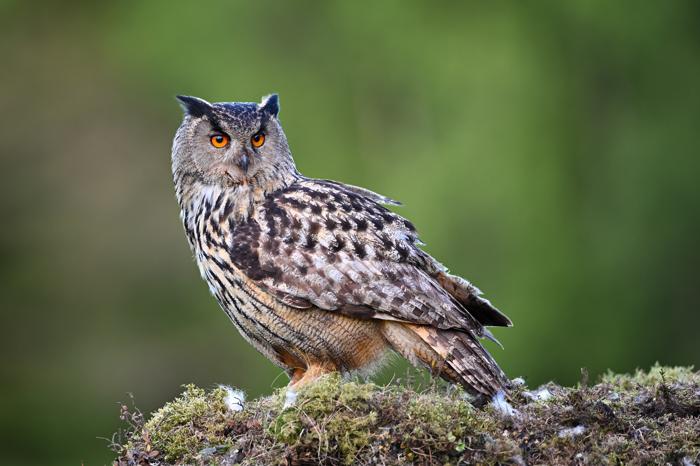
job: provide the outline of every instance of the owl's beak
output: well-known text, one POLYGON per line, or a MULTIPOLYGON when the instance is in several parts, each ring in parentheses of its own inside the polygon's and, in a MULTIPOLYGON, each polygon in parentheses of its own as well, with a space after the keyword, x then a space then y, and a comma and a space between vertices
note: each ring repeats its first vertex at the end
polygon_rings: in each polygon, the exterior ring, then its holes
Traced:
POLYGON ((249 166, 249 158, 247 154, 246 153, 242 153, 239 157, 237 163, 239 167, 244 174, 246 174, 249 166))
POLYGON ((246 175, 250 164, 250 159, 245 147, 243 147, 241 143, 234 139, 231 143, 232 145, 231 150, 229 153, 228 159, 230 164, 237 166, 237 167, 243 175, 246 175))

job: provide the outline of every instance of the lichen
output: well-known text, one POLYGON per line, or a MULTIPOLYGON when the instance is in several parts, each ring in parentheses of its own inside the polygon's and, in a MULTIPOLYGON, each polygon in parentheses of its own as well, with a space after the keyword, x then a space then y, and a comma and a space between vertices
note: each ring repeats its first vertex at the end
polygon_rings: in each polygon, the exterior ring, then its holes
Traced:
POLYGON ((462 390, 437 383, 419 391, 399 385, 382 386, 345 380, 336 375, 328 376, 299 391, 296 404, 284 409, 285 388, 270 396, 249 402, 238 412, 228 410, 224 402, 226 391, 220 388, 208 391, 189 385, 181 396, 154 413, 146 423, 132 423, 141 416, 122 416, 131 420, 132 434, 119 451, 118 464, 240 464, 247 465, 284 464, 542 464, 700 464, 700 374, 689 368, 665 368, 657 365, 648 370, 629 375, 606 374, 598 384, 567 388, 551 383, 532 391, 520 384, 509 394, 513 412, 489 406, 478 410, 469 404, 462 390))

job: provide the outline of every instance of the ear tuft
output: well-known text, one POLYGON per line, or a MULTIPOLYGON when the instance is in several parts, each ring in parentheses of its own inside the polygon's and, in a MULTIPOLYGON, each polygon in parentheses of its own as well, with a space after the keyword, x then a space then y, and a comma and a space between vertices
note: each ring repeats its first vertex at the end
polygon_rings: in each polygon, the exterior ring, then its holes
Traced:
POLYGON ((212 108, 211 104, 204 100, 197 97, 179 95, 175 97, 177 98, 184 112, 191 116, 196 117, 201 117, 206 114, 211 112, 212 108))
POLYGON ((278 94, 274 93, 263 98, 259 105, 259 109, 264 112, 274 117, 277 117, 279 110, 279 98, 278 94))

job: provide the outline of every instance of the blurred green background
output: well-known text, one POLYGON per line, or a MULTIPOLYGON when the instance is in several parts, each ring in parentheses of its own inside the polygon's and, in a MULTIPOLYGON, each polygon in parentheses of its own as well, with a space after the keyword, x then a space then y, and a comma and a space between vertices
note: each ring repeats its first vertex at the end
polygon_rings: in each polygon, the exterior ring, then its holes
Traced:
MULTIPOLYGON (((507 2, 330 1, 106 2, 32 2, 4 0, 0 2, 0 144, 2 184, 0 247, 2 351, 0 402, 2 457, 8 464, 106 464, 112 457, 104 440, 118 427, 118 403, 133 391, 138 407, 148 412, 179 393, 181 383, 231 384, 256 397, 286 383, 286 376, 242 340, 207 291, 188 250, 173 194, 169 162, 171 139, 182 115, 173 95, 192 94, 212 100, 255 101, 272 90, 281 93, 281 118, 301 172, 361 185, 405 202, 400 212, 416 223, 429 252, 482 288, 490 299, 514 319, 515 328, 494 330, 506 350, 489 347, 510 376, 524 376, 532 386, 551 380, 575 384, 583 366, 594 376, 606 370, 629 371, 655 363, 689 365, 700 362, 697 313, 700 209, 700 2, 567 1, 507 2)), ((406 367, 396 362, 376 380, 386 380, 406 367)))

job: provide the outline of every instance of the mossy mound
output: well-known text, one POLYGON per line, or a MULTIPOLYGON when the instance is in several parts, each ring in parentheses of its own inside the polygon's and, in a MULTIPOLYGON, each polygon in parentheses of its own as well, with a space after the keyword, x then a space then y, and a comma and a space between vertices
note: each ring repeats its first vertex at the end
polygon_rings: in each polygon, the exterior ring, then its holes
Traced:
POLYGON ((122 417, 131 421, 126 443, 118 447, 117 465, 168 464, 274 465, 303 464, 583 464, 700 464, 700 373, 688 368, 665 368, 656 365, 649 372, 639 371, 633 375, 607 374, 598 384, 588 387, 585 382, 572 389, 550 383, 530 392, 522 383, 513 391, 510 405, 489 406, 484 409, 473 409, 460 389, 438 385, 419 392, 400 386, 381 387, 373 384, 344 381, 337 376, 329 376, 301 391, 294 406, 283 409, 285 390, 249 403, 240 411, 230 411, 225 401, 227 392, 222 388, 207 391, 191 386, 178 398, 154 413, 145 423, 139 415, 123 411, 122 417))

